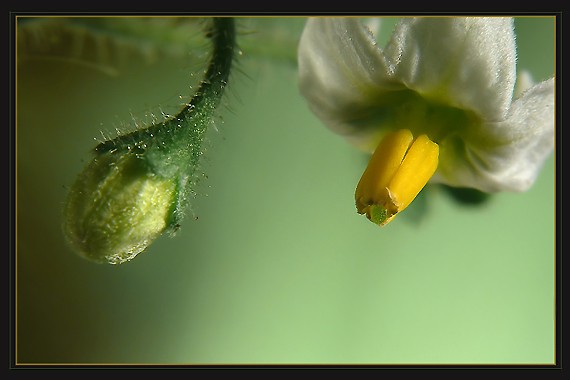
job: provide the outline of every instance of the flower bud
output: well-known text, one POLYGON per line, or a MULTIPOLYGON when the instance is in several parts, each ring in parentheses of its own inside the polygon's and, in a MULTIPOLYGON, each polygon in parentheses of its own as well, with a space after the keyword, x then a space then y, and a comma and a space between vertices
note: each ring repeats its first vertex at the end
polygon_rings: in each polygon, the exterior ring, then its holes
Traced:
POLYGON ((115 264, 131 260, 142 251, 167 228, 175 228, 176 222, 174 217, 179 211, 179 200, 184 187, 182 182, 177 178, 166 178, 154 172, 143 155, 139 157, 130 150, 124 151, 108 151, 97 155, 79 176, 69 191, 64 210, 64 231, 70 243, 79 254, 96 262, 115 264))

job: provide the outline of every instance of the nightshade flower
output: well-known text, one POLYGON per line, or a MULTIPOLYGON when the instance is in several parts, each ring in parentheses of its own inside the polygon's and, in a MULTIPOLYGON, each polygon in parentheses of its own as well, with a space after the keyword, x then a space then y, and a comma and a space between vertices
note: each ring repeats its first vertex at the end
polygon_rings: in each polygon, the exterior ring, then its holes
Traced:
POLYGON ((403 18, 396 27, 385 49, 381 49, 368 29, 355 18, 326 18, 309 18, 302 35, 298 50, 300 88, 311 109, 329 129, 342 136, 359 149, 373 154, 355 193, 357 211, 377 224, 384 225, 409 204, 429 180, 457 187, 470 187, 486 192, 509 191, 524 191, 531 186, 554 147, 554 77, 531 87, 513 99, 516 76, 516 51, 513 18, 490 17, 403 18))

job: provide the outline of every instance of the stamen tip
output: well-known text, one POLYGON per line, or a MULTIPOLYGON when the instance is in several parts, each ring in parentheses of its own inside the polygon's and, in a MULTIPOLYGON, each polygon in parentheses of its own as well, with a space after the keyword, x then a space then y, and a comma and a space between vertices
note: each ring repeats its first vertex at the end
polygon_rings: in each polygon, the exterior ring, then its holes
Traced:
POLYGON ((370 221, 378 225, 382 226, 389 222, 388 217, 388 211, 385 207, 381 206, 374 205, 370 205, 368 209, 367 216, 370 221))

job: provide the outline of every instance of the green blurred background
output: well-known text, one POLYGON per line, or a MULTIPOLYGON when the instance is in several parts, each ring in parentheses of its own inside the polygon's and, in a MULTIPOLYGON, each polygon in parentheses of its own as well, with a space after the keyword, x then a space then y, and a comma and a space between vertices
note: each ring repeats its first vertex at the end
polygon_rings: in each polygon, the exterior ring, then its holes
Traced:
MULTIPOLYGON (((133 116, 141 123, 178 107, 180 95, 190 95, 188 85, 195 85, 204 66, 206 45, 198 37, 190 38, 184 22, 162 19, 146 27, 121 28, 141 21, 130 18, 19 20, 19 52, 17 86, 17 147, 16 358, 18 363, 551 363, 555 362, 554 293, 555 238, 554 157, 550 157, 533 188, 523 194, 499 193, 473 204, 458 201, 443 187, 429 184, 411 206, 387 226, 381 229, 355 213, 353 192, 368 159, 325 128, 309 110, 297 87, 296 45, 306 19, 294 17, 239 19, 241 56, 230 85, 223 117, 209 133, 194 205, 176 238, 162 237, 130 263, 116 266, 94 264, 74 254, 67 246, 61 231, 61 210, 66 191, 88 160, 102 129, 109 137, 133 116), (56 22, 65 27, 44 26, 56 22)), ((554 18, 516 18, 519 69, 529 69, 537 82, 554 75, 554 18)), ((384 46, 396 19, 383 19, 378 39, 384 46)))

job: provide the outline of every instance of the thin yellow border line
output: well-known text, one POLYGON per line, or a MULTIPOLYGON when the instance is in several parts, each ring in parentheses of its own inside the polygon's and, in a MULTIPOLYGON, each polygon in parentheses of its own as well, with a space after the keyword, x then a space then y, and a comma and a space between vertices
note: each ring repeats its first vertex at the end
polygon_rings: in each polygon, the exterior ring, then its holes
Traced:
MULTIPOLYGON (((14 180, 14 200, 15 204, 14 213, 14 270, 14 292, 15 297, 14 310, 14 326, 15 330, 14 339, 14 363, 18 366, 34 366, 38 365, 49 366, 119 366, 123 365, 132 366, 162 366, 166 367, 177 366, 213 366, 217 367, 230 366, 294 366, 309 367, 318 365, 331 367, 346 366, 356 367, 361 366, 376 366, 380 367, 387 366, 395 367, 442 366, 476 366, 480 367, 489 366, 505 367, 512 366, 556 366, 557 348, 556 323, 557 323, 556 284, 557 275, 556 270, 556 228, 554 228, 554 239, 555 243, 554 258, 554 292, 553 307, 554 329, 553 333, 554 339, 554 363, 548 363, 409 363, 405 364, 395 363, 323 363, 301 364, 290 363, 286 364, 280 363, 264 363, 260 364, 252 363, 239 364, 233 363, 224 364, 204 363, 121 363, 18 363, 18 338, 18 304, 17 300, 18 276, 17 266, 18 258, 17 250, 18 240, 18 225, 17 221, 18 215, 18 179, 17 174, 18 170, 17 145, 18 117, 17 106, 18 98, 17 94, 18 68, 17 60, 18 56, 18 30, 17 26, 18 18, 63 18, 110 17, 114 18, 125 17, 210 17, 214 15, 183 15, 177 16, 171 15, 42 15, 15 15, 15 43, 14 72, 15 76, 14 97, 14 120, 15 124, 14 133, 14 180)), ((503 17, 554 18, 554 54, 556 58, 557 51, 556 39, 557 35, 557 27, 556 16, 552 15, 543 16, 537 15, 524 15, 512 16, 504 15, 491 17, 503 17)), ((257 18, 267 17, 294 18, 314 17, 309 15, 259 16, 253 15, 233 16, 220 15, 216 17, 257 18)), ((413 17, 413 15, 402 16, 398 15, 349 15, 349 17, 413 17)), ((554 190, 555 202, 554 206, 555 222, 557 213, 556 200, 557 191, 555 183, 554 190)), ((554 59, 554 77, 556 78, 557 61, 554 59)), ((421 16, 423 17, 461 17, 459 16, 432 16, 421 16)), ((554 162, 555 168, 555 181, 556 175, 557 161, 555 156, 554 162)), ((555 95, 557 85, 555 80, 555 95)), ((555 116, 557 104, 555 101, 555 116)), ((556 147, 556 132, 555 134, 555 149, 556 147)), ((332 17, 330 16, 315 16, 319 17, 332 17)))

